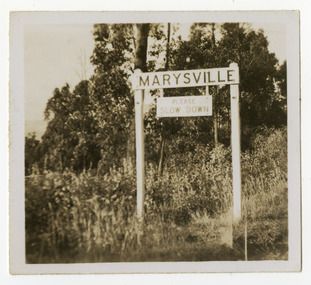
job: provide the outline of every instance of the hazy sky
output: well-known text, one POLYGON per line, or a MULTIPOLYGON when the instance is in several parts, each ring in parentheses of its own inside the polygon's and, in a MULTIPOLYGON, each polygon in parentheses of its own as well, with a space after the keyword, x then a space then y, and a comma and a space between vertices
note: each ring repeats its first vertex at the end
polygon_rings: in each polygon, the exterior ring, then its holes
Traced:
MULTIPOLYGON (((89 61, 94 46, 94 42, 92 34, 93 25, 89 24, 69 25, 58 24, 60 25, 25 25, 24 36, 25 101, 25 121, 38 120, 43 120, 43 114, 47 100, 51 97, 54 89, 62 87, 67 81, 73 89, 81 79, 81 62, 80 58, 85 56, 88 62, 87 67, 89 76, 93 72, 92 67, 89 61)), ((286 50, 285 27, 284 25, 275 23, 276 24, 252 24, 255 30, 263 28, 270 43, 269 48, 271 52, 274 52, 281 63, 286 59, 286 50)))
POLYGON ((55 88, 62 88, 67 81, 73 89, 80 80, 81 72, 81 62, 80 58, 84 56, 88 59, 89 74, 93 73, 89 61, 93 49, 94 43, 92 33, 92 25, 26 25, 24 34, 25 86, 25 120, 43 120, 43 114, 47 100, 51 97, 55 88))

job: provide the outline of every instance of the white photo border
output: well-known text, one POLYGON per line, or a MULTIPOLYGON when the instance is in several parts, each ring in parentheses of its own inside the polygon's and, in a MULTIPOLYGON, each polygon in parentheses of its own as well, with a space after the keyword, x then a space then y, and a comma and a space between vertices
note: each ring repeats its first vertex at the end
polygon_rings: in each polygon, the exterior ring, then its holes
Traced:
POLYGON ((9 163, 10 177, 9 185, 10 191, 9 211, 10 219, 10 235, 9 240, 10 270, 11 274, 70 274, 93 273, 187 273, 210 272, 292 272, 301 270, 301 221, 300 156, 300 52, 299 12, 295 11, 216 11, 214 12, 17 12, 11 13, 10 22, 10 119, 10 159, 9 163), (60 264, 25 264, 24 195, 24 72, 23 43, 24 39, 23 30, 25 24, 60 24, 109 23, 138 23, 140 22, 160 23, 167 22, 252 22, 274 22, 286 24, 287 73, 288 107, 288 198, 289 252, 287 261, 246 261, 170 262, 108 263, 60 264))

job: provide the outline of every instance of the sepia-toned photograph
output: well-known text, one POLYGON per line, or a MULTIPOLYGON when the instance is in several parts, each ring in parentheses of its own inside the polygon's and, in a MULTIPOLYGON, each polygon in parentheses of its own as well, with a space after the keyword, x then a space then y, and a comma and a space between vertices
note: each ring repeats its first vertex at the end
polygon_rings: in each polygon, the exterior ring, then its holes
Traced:
POLYGON ((10 266, 13 274, 62 273, 195 272, 299 271, 301 267, 299 105, 299 14, 295 11, 261 12, 70 12, 15 12, 10 14, 10 139, 11 143, 10 174, 10 266))

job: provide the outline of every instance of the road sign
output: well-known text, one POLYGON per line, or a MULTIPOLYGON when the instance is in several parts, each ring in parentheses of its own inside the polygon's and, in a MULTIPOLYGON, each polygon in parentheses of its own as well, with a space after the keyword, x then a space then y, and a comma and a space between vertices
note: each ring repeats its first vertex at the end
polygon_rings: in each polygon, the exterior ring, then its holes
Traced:
MULTIPOLYGON (((230 85, 231 108, 231 134, 232 154, 233 176, 233 215, 235 222, 241 218, 241 178, 240 155, 240 128, 239 105, 239 69, 237 64, 233 63, 227 68, 222 68, 195 70, 171 71, 148 73, 142 73, 138 68, 131 78, 132 83, 132 87, 135 91, 136 144, 137 184, 137 214, 139 218, 143 218, 144 202, 145 175, 144 154, 144 132, 143 115, 144 89, 168 88, 185 87, 202 86, 206 86, 206 95, 208 92, 208 87, 212 85, 230 85)), ((166 97, 158 98, 158 102, 157 113, 158 117, 174 117, 177 115, 200 116, 200 115, 207 116, 212 114, 212 100, 208 94, 208 96, 174 97, 166 97), (199 97, 204 97, 208 99, 199 99, 199 97)))
POLYGON ((232 66, 233 67, 207 69, 191 70, 167 71, 159 72, 136 73, 131 77, 132 87, 135 90, 152 89, 161 88, 175 88, 184 87, 207 86, 214 85, 239 84, 239 74, 238 67, 232 66))
POLYGON ((167 97, 157 98, 157 117, 183 117, 204 116, 212 116, 212 96, 183 96, 181 97, 167 97))

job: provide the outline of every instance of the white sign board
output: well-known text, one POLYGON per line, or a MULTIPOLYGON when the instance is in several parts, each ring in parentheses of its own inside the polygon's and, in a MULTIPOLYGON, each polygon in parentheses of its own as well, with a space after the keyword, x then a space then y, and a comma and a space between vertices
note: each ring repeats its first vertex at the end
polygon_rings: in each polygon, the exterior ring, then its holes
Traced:
POLYGON ((138 73, 134 74, 131 78, 132 88, 136 90, 148 89, 165 88, 193 87, 198 86, 222 85, 231 84, 239 84, 239 74, 238 67, 227 67, 225 68, 204 69, 196 70, 188 70, 172 71, 156 72, 138 73))
POLYGON ((165 97, 157 98, 157 117, 183 117, 204 116, 212 116, 212 96, 183 96, 181 97, 165 97))

